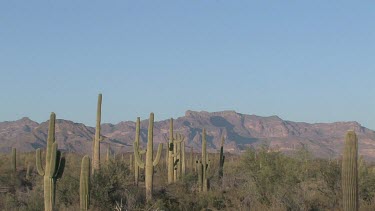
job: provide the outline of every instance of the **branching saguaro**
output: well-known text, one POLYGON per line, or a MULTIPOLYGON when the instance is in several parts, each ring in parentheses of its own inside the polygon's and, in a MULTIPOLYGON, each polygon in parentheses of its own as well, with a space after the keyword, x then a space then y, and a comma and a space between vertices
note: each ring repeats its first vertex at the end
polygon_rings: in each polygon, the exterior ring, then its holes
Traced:
POLYGON ((134 142, 134 154, 135 160, 137 164, 140 168, 145 168, 145 180, 146 194, 146 198, 147 202, 152 201, 153 183, 154 166, 155 166, 159 163, 162 151, 162 144, 160 143, 158 147, 157 154, 155 160, 153 160, 153 134, 154 118, 154 114, 152 113, 151 112, 149 120, 148 137, 147 148, 146 153, 145 162, 142 161, 139 153, 138 152, 139 147, 137 142, 134 142))
POLYGON ((93 154, 92 158, 93 166, 92 170, 94 174, 95 170, 96 171, 100 170, 100 142, 102 139, 101 134, 100 136, 101 124, 101 114, 102 98, 102 94, 99 94, 98 96, 97 109, 97 113, 96 126, 95 135, 93 143, 93 154))
MULTIPOLYGON (((146 153, 146 150, 140 150, 139 146, 140 134, 140 117, 137 117, 136 125, 136 129, 135 142, 137 144, 134 144, 134 153, 137 152, 140 156, 142 159, 142 155, 146 153)), ((139 184, 139 179, 140 169, 137 163, 134 158, 134 177, 135 175, 134 181, 134 183, 137 187, 139 184)), ((131 162, 133 162, 132 160, 131 162)))
POLYGON ((170 122, 169 134, 168 147, 168 184, 170 184, 174 182, 176 173, 175 172, 175 168, 179 160, 177 160, 178 155, 179 157, 180 152, 177 152, 176 140, 174 135, 173 132, 173 120, 171 117, 170 122))
POLYGON ((55 195, 56 179, 61 178, 65 165, 65 159, 61 156, 61 152, 57 150, 58 146, 55 142, 55 121, 56 117, 55 113, 51 113, 50 117, 48 134, 46 154, 45 162, 45 166, 44 170, 42 166, 41 153, 41 149, 36 149, 36 165, 39 175, 44 176, 44 199, 45 211, 52 211, 54 207, 55 201, 55 195))
POLYGON ((80 211, 87 211, 89 207, 90 201, 90 159, 87 155, 83 157, 81 164, 80 183, 80 211))
POLYGON ((355 131, 348 131, 346 135, 344 150, 342 164, 342 180, 343 202, 343 211, 358 211, 359 206, 358 197, 358 170, 357 166, 358 152, 358 140, 355 131))

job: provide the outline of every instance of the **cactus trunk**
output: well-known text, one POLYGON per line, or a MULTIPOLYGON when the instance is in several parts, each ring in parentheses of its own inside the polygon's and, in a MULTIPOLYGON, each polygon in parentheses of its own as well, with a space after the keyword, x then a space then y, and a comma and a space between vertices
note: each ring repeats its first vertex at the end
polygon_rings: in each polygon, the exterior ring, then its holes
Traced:
POLYGON ((93 166, 93 170, 92 168, 93 173, 96 171, 100 170, 100 140, 101 138, 100 133, 101 115, 102 96, 102 94, 99 94, 98 97, 97 108, 97 112, 96 127, 94 140, 93 145, 93 160, 92 158, 93 166))
POLYGON ((16 148, 12 148, 12 152, 11 167, 12 171, 14 174, 17 170, 17 157, 16 148))
POLYGON ((168 184, 171 184, 174 180, 174 164, 175 160, 173 154, 174 156, 174 152, 173 135, 173 120, 171 117, 170 122, 169 134, 168 147, 167 145, 168 151, 168 184))
POLYGON ((153 163, 153 135, 154 117, 154 113, 150 114, 149 122, 148 135, 147 149, 146 153, 145 174, 145 178, 146 196, 146 200, 149 201, 152 199, 153 183, 153 172, 154 168, 153 163))
POLYGON ((193 147, 191 147, 190 158, 190 171, 193 172, 194 170, 194 159, 193 155, 194 157, 193 147))
POLYGON ((202 152, 201 165, 198 162, 198 182, 200 182, 202 180, 203 185, 202 186, 200 189, 200 191, 207 192, 208 190, 208 166, 209 168, 208 160, 208 156, 206 150, 207 146, 206 141, 206 131, 207 130, 203 129, 202 134, 202 152), (199 175, 200 167, 201 166, 202 166, 202 176, 199 175), (202 177, 202 179, 199 178, 202 177))
POLYGON ((87 211, 89 207, 90 201, 90 176, 90 159, 87 155, 83 157, 81 165, 80 182, 80 211, 87 211))
POLYGON ((26 177, 26 180, 30 180, 31 168, 29 163, 27 163, 26 177))
POLYGON ((176 149, 178 154, 177 157, 178 162, 177 164, 176 171, 177 175, 176 177, 177 181, 180 180, 182 171, 182 158, 181 143, 176 143, 176 149))
POLYGON ((203 185, 203 166, 200 160, 198 162, 197 160, 196 168, 197 166, 198 180, 198 185, 199 191, 202 191, 203 185))
POLYGON ((206 182, 207 174, 206 167, 207 163, 206 161, 207 157, 206 152, 206 133, 205 129, 203 129, 202 136, 202 161, 203 171, 202 175, 203 179, 203 185, 202 189, 204 193, 205 192, 207 191, 207 180, 206 182))
POLYGON ((181 167, 181 177, 184 177, 186 172, 185 156, 185 142, 182 142, 181 145, 181 162, 182 160, 181 167))
POLYGON ((223 175, 223 168, 225 160, 224 151, 223 149, 224 145, 224 140, 225 142, 224 135, 222 138, 220 152, 219 165, 219 169, 218 174, 219 172, 219 179, 222 179, 223 175))
POLYGON ((358 199, 358 171, 357 167, 358 151, 358 140, 356 135, 354 131, 348 131, 345 141, 344 151, 342 163, 342 180, 343 202, 343 211, 357 211, 359 206, 358 199))
POLYGON ((171 184, 174 180, 174 160, 173 153, 174 155, 173 135, 173 120, 171 117, 170 122, 169 137, 168 144, 167 149, 168 147, 168 184, 171 184))
POLYGON ((133 163, 134 163, 133 159, 133 155, 130 155, 129 162, 129 169, 132 169, 133 167, 133 163))
POLYGON ((174 142, 173 145, 173 151, 176 156, 173 157, 174 162, 173 163, 173 170, 174 176, 173 174, 174 180, 175 183, 178 179, 178 168, 179 162, 178 158, 179 154, 176 152, 178 152, 177 149, 177 143, 174 142))
MULTIPOLYGON (((135 137, 136 147, 133 151, 139 153, 139 145, 140 129, 140 119, 141 118, 137 117, 136 126, 136 133, 135 137)), ((134 178, 135 180, 134 181, 136 186, 138 186, 139 182, 139 175, 140 169, 137 163, 138 162, 135 162, 134 167, 134 174, 135 178, 134 178)))
POLYGON ((106 155, 106 159, 107 165, 110 159, 110 147, 108 143, 108 145, 106 155))

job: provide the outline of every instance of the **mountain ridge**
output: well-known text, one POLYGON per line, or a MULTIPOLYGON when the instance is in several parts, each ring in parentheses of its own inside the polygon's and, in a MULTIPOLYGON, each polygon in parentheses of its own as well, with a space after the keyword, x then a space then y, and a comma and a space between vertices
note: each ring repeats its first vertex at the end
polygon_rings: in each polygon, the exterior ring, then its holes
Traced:
MULTIPOLYGON (((316 157, 332 158, 340 156, 346 131, 351 129, 357 132, 359 139, 359 152, 368 160, 375 160, 375 132, 363 126, 356 121, 325 123, 316 123, 296 122, 282 119, 276 115, 265 117, 238 113, 232 110, 212 112, 187 110, 184 116, 179 117, 174 120, 174 131, 183 134, 187 140, 187 146, 193 147, 195 151, 199 151, 201 139, 200 135, 202 128, 206 128, 207 132, 208 149, 212 152, 216 152, 220 147, 220 136, 226 136, 225 151, 233 153, 241 153, 249 147, 258 147, 265 144, 272 149, 281 151, 285 153, 290 153, 305 146, 316 157)), ((38 123, 26 117, 18 120, 0 122, 0 152, 9 152, 12 147, 16 147, 21 151, 31 151, 45 146, 49 121, 38 123)), ((58 119, 56 123, 56 138, 60 149, 70 152, 76 152, 84 154, 91 154, 92 140, 96 128, 68 120, 58 119)), ((109 144, 112 151, 118 153, 132 150, 132 143, 135 133, 135 121, 120 121, 118 124, 103 123, 101 133, 106 138, 101 149, 103 153, 109 144)), ((169 119, 154 122, 154 142, 159 143, 166 143, 169 126, 169 119)), ((144 145, 147 138, 148 119, 141 120, 141 144, 144 145)))

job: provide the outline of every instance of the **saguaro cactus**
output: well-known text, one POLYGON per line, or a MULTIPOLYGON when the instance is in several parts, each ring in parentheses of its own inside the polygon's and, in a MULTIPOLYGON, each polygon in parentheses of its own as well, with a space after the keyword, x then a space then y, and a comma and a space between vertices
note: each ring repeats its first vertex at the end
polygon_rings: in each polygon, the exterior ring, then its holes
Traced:
POLYGON ((185 175, 186 170, 185 157, 185 142, 182 142, 181 145, 181 150, 180 148, 181 152, 181 176, 184 177, 185 175))
POLYGON ((129 163, 129 169, 132 169, 133 167, 133 163, 134 163, 133 159, 133 155, 130 154, 129 163))
MULTIPOLYGON (((139 148, 140 130, 140 117, 137 117, 136 126, 136 131, 135 140, 136 144, 133 146, 135 146, 134 151, 135 152, 137 151, 141 158, 143 153, 144 155, 146 152, 146 150, 140 150, 139 148)), ((135 181, 134 181, 136 186, 138 186, 139 182, 139 173, 140 169, 137 163, 138 162, 134 162, 134 171, 135 181)))
POLYGON ((358 151, 358 140, 356 135, 354 131, 348 131, 346 135, 344 150, 342 164, 342 180, 343 202, 343 211, 357 211, 359 206, 358 199, 358 171, 357 167, 358 151))
POLYGON ((221 142, 220 154, 219 163, 219 178, 221 179, 223 176, 223 168, 225 159, 223 147, 224 147, 224 142, 225 140, 223 135, 221 142))
POLYGON ((110 149, 110 145, 108 142, 107 147, 106 155, 106 159, 107 165, 110 160, 110 156, 111 154, 110 149))
POLYGON ((207 157, 206 148, 206 131, 207 130, 203 129, 202 134, 202 160, 197 162, 198 174, 198 183, 202 182, 203 185, 199 186, 200 191, 207 192, 208 190, 208 173, 209 165, 207 157), (200 175, 200 172, 202 168, 202 172, 200 175))
POLYGON ((95 135, 93 143, 93 160, 92 158, 93 166, 92 170, 94 174, 94 172, 100 170, 100 145, 101 137, 100 133, 101 121, 101 112, 102 98, 102 94, 99 94, 98 96, 97 109, 97 113, 96 126, 95 135))
POLYGON ((153 131, 154 119, 154 115, 152 112, 150 115, 149 121, 148 136, 147 149, 146 154, 145 163, 142 161, 138 152, 138 143, 134 141, 134 154, 135 160, 137 164, 140 168, 145 168, 145 180, 146 194, 146 198, 147 202, 152 200, 153 182, 154 165, 155 166, 159 163, 162 151, 162 145, 161 143, 159 144, 157 154, 155 160, 153 160, 153 131))
POLYGON ((53 113, 51 113, 50 117, 47 143, 45 163, 45 166, 44 170, 42 166, 41 155, 41 149, 36 149, 36 165, 39 175, 44 176, 44 199, 45 211, 52 211, 54 206, 55 200, 55 192, 56 180, 61 177, 64 169, 65 163, 65 159, 61 157, 61 152, 57 150, 58 146, 55 142, 55 123, 56 115, 53 113))
POLYGON ((181 178, 182 172, 182 162, 184 162, 182 158, 182 148, 181 146, 184 140, 184 136, 183 136, 180 134, 175 134, 173 142, 174 148, 174 154, 176 155, 174 158, 174 180, 175 182, 179 180, 181 178))
POLYGON ((195 155, 195 162, 194 171, 197 172, 198 172, 198 166, 199 162, 198 155, 195 155))
POLYGON ((12 152, 11 157, 12 155, 11 160, 11 168, 14 174, 17 170, 17 157, 16 148, 12 148, 12 152))
POLYGON ((26 174, 26 180, 29 180, 30 178, 31 172, 31 168, 29 163, 27 163, 26 174))
POLYGON ((197 160, 196 163, 196 169, 198 177, 198 185, 199 191, 202 191, 203 185, 203 166, 201 160, 197 160))
POLYGON ((194 170, 194 156, 193 158, 194 154, 194 153, 193 149, 194 151, 193 147, 190 147, 191 151, 190 152, 190 171, 193 172, 194 170))
POLYGON ((174 175, 175 175, 174 171, 176 163, 177 156, 179 155, 179 151, 178 153, 177 150, 175 150, 176 147, 174 142, 175 138, 173 132, 173 120, 171 117, 170 122, 169 134, 168 151, 168 184, 169 184, 173 183, 174 179, 174 175))
POLYGON ((83 211, 87 211, 89 207, 90 201, 90 159, 87 155, 83 157, 81 164, 80 183, 80 210, 83 211))

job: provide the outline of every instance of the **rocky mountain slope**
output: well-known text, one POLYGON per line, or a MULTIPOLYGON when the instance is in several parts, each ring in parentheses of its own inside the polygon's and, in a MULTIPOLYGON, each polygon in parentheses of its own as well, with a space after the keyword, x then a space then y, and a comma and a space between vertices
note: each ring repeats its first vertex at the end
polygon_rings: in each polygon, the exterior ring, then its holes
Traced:
MULTIPOLYGON (((175 132, 185 135, 187 139, 186 146, 193 147, 197 152, 200 147, 200 134, 203 127, 207 129, 208 149, 212 152, 217 152, 220 146, 220 137, 224 135, 226 139, 225 148, 226 152, 240 153, 248 147, 258 147, 264 144, 269 145, 271 149, 280 150, 286 153, 290 153, 304 146, 317 157, 336 157, 340 155, 343 145, 344 136, 347 130, 355 130, 359 138, 359 151, 366 159, 375 161, 375 132, 362 126, 356 122, 317 123, 313 124, 299 122, 285 121, 276 116, 264 117, 237 113, 233 111, 211 112, 186 111, 185 116, 177 118, 174 122, 175 132)), ((0 152, 9 152, 12 146, 21 151, 31 151, 46 145, 48 122, 38 123, 26 118, 10 122, 0 122, 0 152)), ((94 128, 66 120, 56 120, 56 138, 60 149, 86 154, 91 153, 94 128)), ((111 151, 118 153, 132 150, 132 143, 135 133, 135 122, 128 121, 115 124, 102 124, 102 135, 106 137, 102 147, 103 153, 109 145, 111 151)), ((159 143, 166 143, 166 138, 168 134, 169 120, 155 122, 154 135, 154 142, 159 143)), ((144 145, 147 138, 147 132, 148 120, 142 120, 141 125, 141 140, 144 145)))

